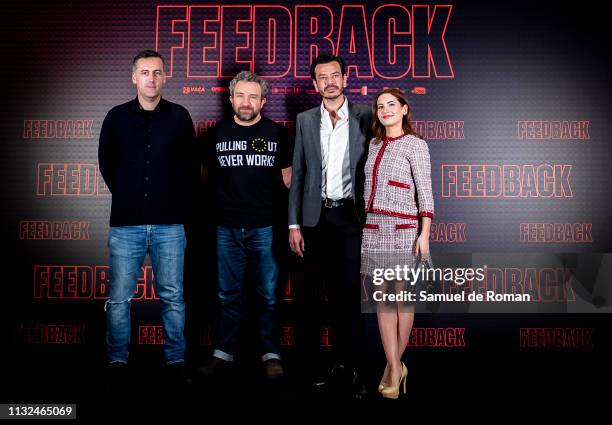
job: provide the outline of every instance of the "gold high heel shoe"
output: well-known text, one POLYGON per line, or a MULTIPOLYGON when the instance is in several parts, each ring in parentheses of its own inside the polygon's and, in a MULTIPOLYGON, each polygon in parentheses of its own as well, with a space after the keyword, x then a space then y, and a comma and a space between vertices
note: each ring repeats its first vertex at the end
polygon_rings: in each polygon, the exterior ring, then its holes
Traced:
POLYGON ((380 394, 385 387, 384 382, 386 374, 388 368, 388 364, 387 362, 385 369, 385 370, 383 373, 383 377, 382 377, 378 387, 378 391, 380 394))
POLYGON ((408 373, 407 368, 402 361, 402 373, 399 381, 397 386, 385 387, 381 390, 381 393, 384 398, 397 399, 400 393, 400 387, 402 387, 404 395, 406 392, 406 380, 408 373))

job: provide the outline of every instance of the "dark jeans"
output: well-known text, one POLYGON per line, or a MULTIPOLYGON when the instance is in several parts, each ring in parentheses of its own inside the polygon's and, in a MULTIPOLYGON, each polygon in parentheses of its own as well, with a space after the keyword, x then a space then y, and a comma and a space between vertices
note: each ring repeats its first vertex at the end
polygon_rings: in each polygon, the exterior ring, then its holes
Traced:
POLYGON ((185 322, 185 305, 183 297, 183 285, 184 253, 186 245, 185 229, 181 223, 169 225, 150 225, 111 227, 109 233, 110 265, 110 297, 105 304, 107 328, 106 337, 106 356, 109 363, 116 362, 127 363, 131 326, 130 308, 143 262, 148 252, 150 256, 154 274, 155 289, 161 301, 161 314, 163 327, 164 352, 167 363, 184 362, 185 340, 183 333, 185 322))
POLYGON ((218 283, 219 289, 218 295, 221 305, 220 317, 216 329, 216 348, 213 356, 232 362, 236 346, 236 342, 239 331, 241 316, 244 284, 247 277, 247 270, 251 273, 258 298, 261 302, 261 313, 259 317, 259 324, 262 349, 262 360, 266 361, 273 358, 279 358, 277 344, 277 325, 275 315, 276 291, 279 275, 279 269, 273 251, 273 227, 247 228, 230 228, 217 226, 218 283))

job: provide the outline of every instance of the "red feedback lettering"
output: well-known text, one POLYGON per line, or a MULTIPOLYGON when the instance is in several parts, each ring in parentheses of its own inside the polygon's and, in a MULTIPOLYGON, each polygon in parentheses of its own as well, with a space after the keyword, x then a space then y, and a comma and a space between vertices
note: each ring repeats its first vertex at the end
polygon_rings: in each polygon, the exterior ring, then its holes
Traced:
POLYGON ((94 266, 95 280, 95 284, 93 290, 93 299, 106 299, 109 297, 110 285, 110 266, 94 266))
POLYGON ((39 163, 37 166, 37 196, 92 196, 96 194, 98 175, 98 169, 96 164, 62 163, 39 163))
POLYGON ((572 140, 590 140, 589 129, 590 121, 518 121, 518 139, 530 139, 535 140, 540 139, 551 140, 549 139, 572 140))
POLYGON ((63 344, 67 345, 84 344, 85 324, 53 324, 35 323, 33 324, 19 324, 16 329, 18 338, 25 344, 63 344))
POLYGON ((525 348, 593 348, 593 328, 520 328, 519 333, 519 339, 520 347, 525 348))
POLYGON ((56 139, 94 139, 93 128, 94 120, 24 120, 23 134, 22 135, 23 139, 46 139, 51 140, 56 139))
POLYGON ((450 20, 453 5, 413 5, 409 7, 396 4, 381 5, 371 13, 367 12, 364 5, 353 4, 339 5, 339 15, 326 5, 297 4, 292 10, 282 5, 218 5, 174 5, 157 7, 155 43, 156 49, 169 60, 169 76, 185 75, 189 78, 216 78, 233 77, 237 68, 250 70, 265 78, 283 78, 292 71, 294 78, 310 78, 310 63, 319 53, 332 52, 345 58, 348 65, 347 74, 362 78, 401 79, 410 73, 413 78, 454 78, 453 67, 444 36, 450 20))
POLYGON ((519 268, 508 267, 504 268, 487 267, 485 271, 485 279, 481 281, 475 280, 464 284, 464 290, 484 294, 489 291, 500 294, 528 294, 533 302, 551 303, 566 302, 575 302, 576 295, 571 285, 566 285, 574 272, 571 268, 547 267, 537 268, 533 267, 519 268))
POLYGON ((494 164, 442 164, 442 198, 455 197, 459 198, 538 197, 546 198, 555 197, 573 197, 572 185, 570 180, 572 168, 572 164, 526 164, 520 165, 506 164, 502 165, 494 164))
POLYGON ((408 340, 407 346, 416 347, 466 347, 465 336, 465 328, 413 328, 408 340))
POLYGON ((334 346, 331 344, 330 331, 331 328, 328 326, 323 326, 321 330, 321 336, 320 345, 321 347, 325 347, 329 348, 334 346))
POLYGON ((593 242, 592 233, 592 223, 520 223, 519 227, 520 231, 520 242, 529 243, 589 243, 593 242))
POLYGON ((292 284, 292 275, 291 273, 287 273, 287 277, 285 281, 282 299, 282 301, 287 302, 291 302, 295 300, 295 288, 292 284))
POLYGON ((82 342, 80 336, 78 332, 79 328, 75 326, 63 325, 47 325, 47 339, 46 343, 51 344, 81 344, 82 342))
POLYGON ((23 240, 90 240, 89 231, 90 222, 86 221, 20 221, 19 226, 19 238, 23 240))
POLYGON ((151 300, 158 300, 159 298, 156 294, 154 283, 154 277, 153 270, 151 266, 144 266, 146 267, 141 267, 142 273, 141 277, 137 281, 135 294, 133 300, 137 301, 144 300, 150 301, 151 300))
POLYGON ((150 326, 148 325, 144 326, 142 325, 138 327, 138 345, 163 345, 163 326, 150 326))
MULTIPOLYGON (((108 299, 109 275, 109 266, 98 266, 94 267, 86 266, 51 265, 34 265, 34 280, 33 299, 108 299)), ((137 280, 135 293, 132 300, 158 300, 154 287, 152 267, 147 266, 142 269, 142 276, 137 280)))
POLYGON ((441 222, 431 223, 430 232, 430 242, 449 243, 461 243, 466 242, 466 231, 467 223, 463 222, 457 222, 455 223, 451 222, 447 223, 441 222))
POLYGON ((295 345, 295 337, 294 326, 290 325, 282 325, 280 328, 280 346, 291 347, 295 345))
POLYGON ((464 130, 464 121, 414 121, 413 123, 417 134, 418 134, 423 138, 427 140, 461 140, 465 139, 464 130))
POLYGON ((34 268, 34 290, 33 297, 36 299, 87 299, 91 297, 91 292, 93 284, 93 271, 91 267, 87 266, 36 266, 34 268))

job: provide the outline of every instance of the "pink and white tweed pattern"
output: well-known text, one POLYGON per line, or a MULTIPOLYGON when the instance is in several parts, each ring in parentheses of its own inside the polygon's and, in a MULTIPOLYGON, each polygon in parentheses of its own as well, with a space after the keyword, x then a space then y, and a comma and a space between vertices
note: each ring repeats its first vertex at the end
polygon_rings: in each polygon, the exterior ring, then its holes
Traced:
POLYGON ((382 143, 373 144, 374 138, 370 143, 368 158, 365 165, 365 182, 364 195, 366 212, 395 216, 401 218, 411 218, 415 219, 419 216, 433 217, 434 211, 434 203, 431 180, 431 167, 428 147, 425 141, 412 135, 405 135, 399 138, 385 139, 382 143))

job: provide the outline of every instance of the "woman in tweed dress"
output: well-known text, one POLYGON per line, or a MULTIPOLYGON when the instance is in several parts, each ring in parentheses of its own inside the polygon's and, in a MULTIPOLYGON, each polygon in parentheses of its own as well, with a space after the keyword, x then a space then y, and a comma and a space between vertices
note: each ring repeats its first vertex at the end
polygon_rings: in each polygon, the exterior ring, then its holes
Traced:
MULTIPOLYGON (((365 186, 364 195, 367 218, 364 228, 362 244, 362 274, 371 277, 375 268, 393 268, 397 265, 412 267, 417 256, 429 257, 429 233, 434 210, 431 180, 431 168, 428 148, 426 142, 416 136, 411 121, 411 111, 404 93, 400 89, 389 88, 380 92, 373 101, 372 108, 374 137, 370 144, 368 157, 365 167, 365 186)), ((414 304, 396 303, 389 305, 377 304, 377 316, 381 338, 387 362, 379 390, 384 397, 397 399, 402 382, 405 392, 407 369, 401 360, 414 320, 414 304)), ((397 288, 410 289, 410 285, 397 285, 398 282, 391 282, 391 292, 397 292, 397 288)))

